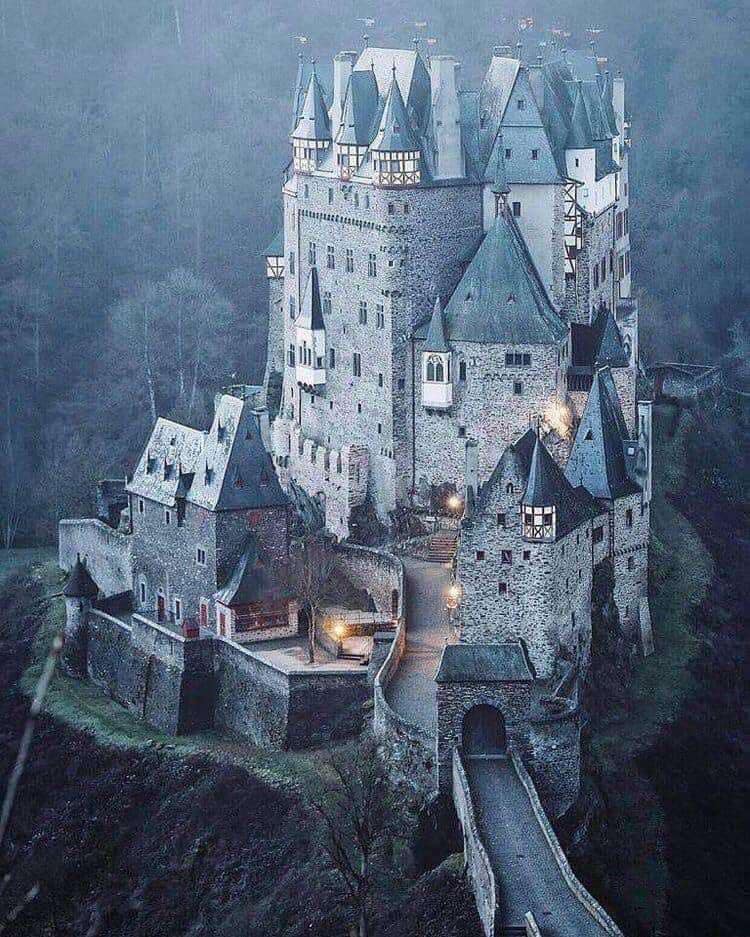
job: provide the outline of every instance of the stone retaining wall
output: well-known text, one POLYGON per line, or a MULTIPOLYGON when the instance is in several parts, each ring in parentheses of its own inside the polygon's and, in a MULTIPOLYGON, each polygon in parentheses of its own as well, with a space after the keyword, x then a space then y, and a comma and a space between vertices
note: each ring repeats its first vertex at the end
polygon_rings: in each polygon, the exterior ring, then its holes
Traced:
POLYGON ((453 800, 463 833, 465 866, 474 895, 477 909, 486 937, 494 937, 496 916, 498 905, 498 893, 491 862, 480 837, 468 782, 462 762, 460 750, 457 746, 453 751, 452 762, 453 800))
POLYGON ((346 544, 338 547, 336 551, 336 563, 341 572, 357 587, 366 591, 371 597, 379 614, 389 618, 401 618, 403 614, 404 586, 404 574, 403 565, 398 558, 387 552, 375 549, 346 544), (397 615, 393 615, 392 601, 394 592, 397 592, 397 615))
POLYGON ((87 518, 83 519, 66 519, 59 522, 59 566, 66 571, 70 570, 74 564, 78 554, 86 560, 89 571, 105 596, 123 593, 132 589, 132 570, 131 561, 132 537, 112 528, 98 519, 87 518))

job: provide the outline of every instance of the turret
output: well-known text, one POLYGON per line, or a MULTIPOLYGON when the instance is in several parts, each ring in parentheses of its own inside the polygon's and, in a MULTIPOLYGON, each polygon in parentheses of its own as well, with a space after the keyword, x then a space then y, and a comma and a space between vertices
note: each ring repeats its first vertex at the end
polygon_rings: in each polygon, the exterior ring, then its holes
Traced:
POLYGON ((424 407, 434 409, 449 409, 452 404, 451 354, 445 338, 441 303, 439 295, 436 299, 429 327, 422 350, 422 402, 424 407))
POLYGON ((299 315, 296 321, 296 341, 297 347, 296 376, 298 384, 309 387, 313 387, 325 384, 326 378, 326 348, 325 327, 322 311, 317 268, 313 265, 310 270, 299 315))
POLYGON ((495 148, 495 163, 493 177, 492 191, 495 198, 495 215, 497 216, 507 205, 507 197, 510 192, 510 188, 507 179, 505 160, 505 150, 502 131, 502 127, 498 132, 495 148))
POLYGON ((349 179, 358 169, 366 155, 371 138, 373 121, 378 103, 378 92, 376 78, 371 70, 352 72, 349 78, 335 140, 336 161, 341 179, 349 179))
POLYGON ((331 144, 332 139, 329 116, 322 89, 318 80, 313 63, 313 67, 301 113, 292 135, 294 166, 296 172, 310 173, 316 169, 321 157, 331 144))
POLYGON ((457 84, 457 74, 460 64, 454 57, 445 55, 433 55, 430 60, 431 95, 433 130, 436 147, 436 163, 434 177, 440 179, 458 178, 464 176, 464 164, 461 134, 460 108, 457 84))
POLYGON ((62 660, 65 669, 74 676, 86 676, 86 642, 88 615, 94 600, 98 594, 98 587, 88 571, 79 554, 63 590, 66 609, 66 619, 62 660))
POLYGON ((377 184, 385 186, 402 186, 419 184, 421 177, 421 150, 416 134, 413 129, 396 78, 395 65, 393 75, 378 130, 370 148, 373 161, 374 179, 377 184))
POLYGON ((534 541, 546 541, 551 542, 556 539, 557 519, 557 508, 555 502, 557 468, 551 456, 537 435, 531 462, 527 484, 521 501, 522 521, 522 532, 524 539, 534 541))

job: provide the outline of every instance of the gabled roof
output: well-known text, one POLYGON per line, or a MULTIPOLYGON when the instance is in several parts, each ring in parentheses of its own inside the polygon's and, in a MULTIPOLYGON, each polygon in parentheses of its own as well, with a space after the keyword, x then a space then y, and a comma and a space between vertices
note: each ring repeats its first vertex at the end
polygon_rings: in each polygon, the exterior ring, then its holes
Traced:
POLYGON ((335 138, 337 143, 342 144, 364 146, 369 144, 374 134, 374 120, 378 110, 379 100, 377 84, 374 73, 370 70, 364 71, 353 71, 349 77, 339 126, 336 130, 335 138))
POLYGON ((596 516, 599 512, 590 494, 585 488, 573 486, 539 438, 537 437, 529 471, 526 487, 521 499, 521 504, 540 507, 554 506, 556 510, 556 539, 562 538, 588 520, 596 516))
POLYGON ((596 498, 613 499, 638 492, 640 489, 631 478, 628 472, 625 448, 629 440, 619 400, 610 369, 606 367, 595 374, 587 402, 578 428, 565 473, 571 484, 583 485, 596 498))
POLYGON ((499 54, 494 53, 479 92, 480 140, 480 158, 484 166, 488 162, 496 135, 505 111, 508 100, 513 90, 520 66, 520 62, 509 49, 499 54))
POLYGON ((314 68, 312 69, 303 105, 295 128, 292 134, 293 139, 314 140, 331 140, 331 131, 328 111, 323 91, 314 68))
POLYGON ((528 477, 532 457, 538 434, 530 427, 523 435, 505 449, 486 483, 482 484, 477 502, 477 508, 480 512, 492 498, 493 493, 499 486, 503 486, 506 478, 511 477, 516 477, 525 481, 528 477))
POLYGON ((211 511, 258 508, 285 505, 287 500, 280 487, 273 465, 261 439, 258 420, 249 402, 229 394, 223 394, 218 401, 211 429, 207 433, 161 418, 157 420, 146 447, 127 486, 127 492, 173 507, 178 496, 211 511))
POLYGON ((511 344, 555 344, 566 337, 568 326, 551 304, 521 235, 513 219, 506 212, 501 212, 484 238, 444 311, 443 319, 448 341, 511 344))
MULTIPOLYGON (((559 171, 547 132, 542 126, 508 126, 502 125, 503 150, 510 150, 511 156, 504 161, 506 180, 511 185, 534 184, 554 185, 562 183, 563 179, 559 171), (532 158, 532 150, 537 152, 536 158, 532 158)), ((490 174, 491 167, 495 165, 500 145, 498 135, 485 175, 485 180, 492 178, 490 174)))
POLYGON ((420 145, 406 110, 394 69, 393 75, 378 129, 372 142, 371 149, 380 152, 402 152, 420 150, 420 145))
POLYGON ((259 552, 255 534, 250 534, 229 580, 225 586, 215 593, 216 600, 227 607, 243 606, 256 603, 278 601, 286 597, 288 593, 283 572, 276 561, 272 564, 266 563, 259 552))
POLYGON ((442 304, 438 295, 435 302, 428 330, 426 335, 425 342, 422 350, 426 352, 430 351, 435 352, 444 353, 449 350, 445 337, 443 322, 442 304))
POLYGON ((435 681, 439 683, 528 682, 534 681, 534 672, 523 647, 520 642, 508 642, 497 644, 460 644, 448 645, 444 648, 435 681))
POLYGON ((67 598, 95 598, 98 594, 98 587, 89 572, 85 563, 81 559, 79 554, 63 589, 63 595, 67 598))
POLYGON ((319 286, 318 272, 316 266, 311 266, 308 277, 296 325, 300 327, 315 330, 321 330, 325 328, 323 317, 319 286))

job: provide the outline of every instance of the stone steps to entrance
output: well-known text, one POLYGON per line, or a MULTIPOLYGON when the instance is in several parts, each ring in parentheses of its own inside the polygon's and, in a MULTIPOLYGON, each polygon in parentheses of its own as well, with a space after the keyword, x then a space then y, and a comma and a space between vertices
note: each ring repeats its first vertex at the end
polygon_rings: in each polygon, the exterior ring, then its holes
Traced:
POLYGON ((457 535, 453 532, 438 532, 434 534, 428 539, 427 544, 426 558, 432 562, 448 563, 452 561, 455 555, 457 544, 457 535))

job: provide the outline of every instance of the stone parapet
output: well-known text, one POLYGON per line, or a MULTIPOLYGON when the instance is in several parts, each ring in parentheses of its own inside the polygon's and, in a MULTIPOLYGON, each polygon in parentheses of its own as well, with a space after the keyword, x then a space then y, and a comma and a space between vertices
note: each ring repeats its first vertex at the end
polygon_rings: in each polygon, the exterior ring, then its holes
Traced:
POLYGON ((132 537, 111 527, 96 518, 61 519, 58 529, 58 563, 65 572, 72 568, 79 554, 86 562, 88 570, 102 593, 106 596, 119 594, 132 590, 132 567, 131 563, 132 537))

